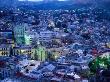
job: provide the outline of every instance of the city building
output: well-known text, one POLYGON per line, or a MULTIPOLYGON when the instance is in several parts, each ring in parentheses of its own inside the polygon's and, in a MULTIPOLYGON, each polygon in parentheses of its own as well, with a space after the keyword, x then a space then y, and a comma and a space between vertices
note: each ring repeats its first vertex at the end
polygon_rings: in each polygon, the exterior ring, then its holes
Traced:
POLYGON ((14 31, 14 37, 17 44, 25 44, 25 31, 27 30, 28 26, 26 23, 21 24, 23 23, 20 24, 15 26, 14 31))
POLYGON ((17 46, 13 48, 13 55, 27 55, 29 57, 34 59, 35 57, 35 49, 33 47, 29 46, 17 46))
POLYGON ((0 44, 0 56, 10 56, 11 54, 11 45, 2 44, 1 46, 0 44))
POLYGON ((56 59, 62 55, 64 55, 63 52, 63 48, 61 47, 59 48, 51 48, 46 50, 49 52, 50 52, 54 60, 55 59, 56 59))
POLYGON ((14 35, 12 30, 0 30, 0 44, 14 44, 14 35))
POLYGON ((30 45, 34 44, 35 45, 38 40, 39 35, 37 35, 39 34, 33 31, 26 31, 25 34, 25 43, 26 45, 30 45))
POLYGON ((4 79, 12 76, 16 73, 16 65, 14 61, 13 63, 13 58, 9 57, 3 57, 5 58, 0 58, 1 59, 0 62, 0 79, 4 79))
POLYGON ((13 69, 6 67, 4 68, 0 68, 0 76, 2 79, 12 76, 15 72, 13 69))
POLYGON ((47 58, 47 52, 45 47, 41 46, 39 40, 37 43, 37 48, 35 49, 36 55, 35 57, 37 57, 37 60, 41 61, 45 61, 47 58))
POLYGON ((42 42, 51 42, 53 37, 54 37, 59 34, 56 33, 58 32, 48 31, 41 31, 39 34, 39 41, 42 42))

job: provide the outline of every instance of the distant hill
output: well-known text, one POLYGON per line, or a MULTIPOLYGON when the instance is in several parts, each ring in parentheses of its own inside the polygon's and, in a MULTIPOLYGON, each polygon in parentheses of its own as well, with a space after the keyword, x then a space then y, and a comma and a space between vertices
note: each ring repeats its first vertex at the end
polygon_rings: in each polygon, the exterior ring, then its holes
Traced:
POLYGON ((0 0, 0 7, 4 8, 5 7, 9 8, 10 7, 18 7, 22 8, 20 7, 24 8, 37 9, 71 9, 84 7, 88 7, 92 6, 93 7, 103 8, 109 10, 110 10, 110 0, 71 0, 64 2, 45 2, 47 3, 43 2, 20 2, 16 0, 0 0))

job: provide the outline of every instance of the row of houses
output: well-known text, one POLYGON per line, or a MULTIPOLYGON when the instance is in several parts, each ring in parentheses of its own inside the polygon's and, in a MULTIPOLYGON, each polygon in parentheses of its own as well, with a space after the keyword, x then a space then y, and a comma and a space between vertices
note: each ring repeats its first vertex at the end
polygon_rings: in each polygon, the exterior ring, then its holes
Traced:
POLYGON ((22 55, 26 55, 33 59, 36 59, 40 61, 45 61, 47 57, 47 52, 45 48, 41 46, 38 46, 37 48, 30 46, 17 46, 13 47, 10 45, 8 45, 4 44, 6 45, 3 44, 1 45, 0 46, 0 56, 9 56, 22 55))

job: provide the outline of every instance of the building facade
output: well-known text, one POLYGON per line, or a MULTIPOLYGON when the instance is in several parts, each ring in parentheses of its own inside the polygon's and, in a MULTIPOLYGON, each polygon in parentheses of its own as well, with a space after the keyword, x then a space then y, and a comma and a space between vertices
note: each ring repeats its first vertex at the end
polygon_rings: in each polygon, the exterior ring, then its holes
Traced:
POLYGON ((25 44, 28 45, 36 44, 37 41, 39 36, 36 32, 32 31, 28 31, 26 32, 25 33, 25 44))
POLYGON ((28 25, 23 23, 24 24, 16 25, 14 29, 14 34, 15 40, 17 44, 24 44, 25 42, 25 36, 24 38, 25 34, 26 29, 27 31, 28 25))
POLYGON ((35 57, 35 48, 34 48, 30 46, 17 46, 13 48, 13 55, 27 55, 29 57, 34 59, 35 57))
POLYGON ((0 30, 0 44, 14 44, 14 35, 12 30, 0 30))
POLYGON ((0 56, 10 56, 11 54, 10 55, 11 51, 11 45, 0 45, 0 56))
POLYGON ((44 46, 43 48, 41 45, 38 45, 35 51, 36 54, 35 54, 37 58, 37 60, 41 61, 45 61, 47 58, 47 52, 44 46))
POLYGON ((47 31, 41 31, 39 34, 39 41, 42 42, 51 42, 53 37, 57 35, 57 32, 47 31))

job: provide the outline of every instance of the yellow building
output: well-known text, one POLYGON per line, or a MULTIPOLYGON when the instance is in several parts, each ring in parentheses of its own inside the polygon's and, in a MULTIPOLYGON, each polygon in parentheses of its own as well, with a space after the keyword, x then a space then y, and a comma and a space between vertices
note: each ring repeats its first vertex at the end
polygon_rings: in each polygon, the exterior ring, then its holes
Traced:
POLYGON ((27 55, 33 59, 35 58, 35 49, 33 47, 29 46, 16 46, 18 47, 14 47, 13 50, 13 55, 27 55))
POLYGON ((0 56, 10 56, 11 54, 10 55, 11 45, 0 45, 0 56))

